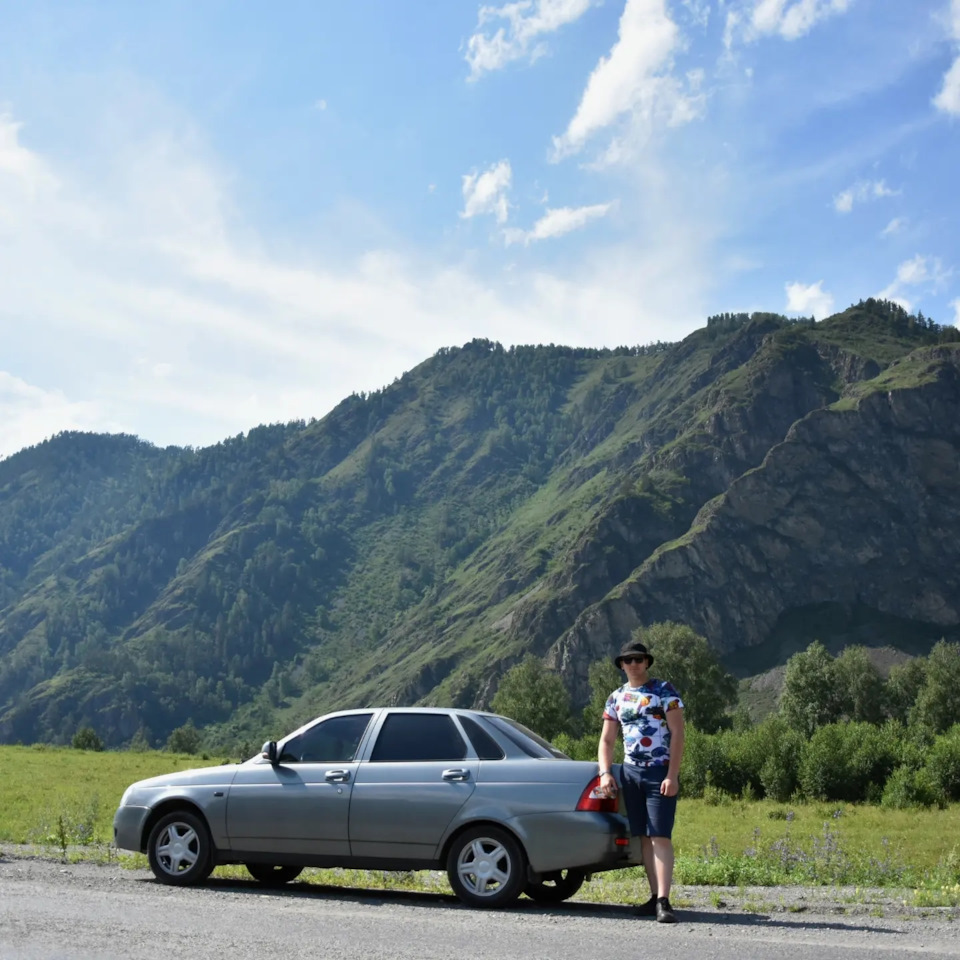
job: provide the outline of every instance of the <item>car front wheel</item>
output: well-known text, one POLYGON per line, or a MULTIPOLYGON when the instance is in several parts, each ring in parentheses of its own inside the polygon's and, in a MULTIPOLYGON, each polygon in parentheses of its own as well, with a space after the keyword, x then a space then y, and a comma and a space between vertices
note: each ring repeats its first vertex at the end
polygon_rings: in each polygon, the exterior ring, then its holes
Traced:
POLYGON ((459 899, 471 906, 492 908, 505 906, 515 901, 522 891, 526 876, 526 863, 522 848, 512 835, 506 831, 492 826, 482 826, 467 830, 457 838, 452 845, 447 859, 447 873, 452 889, 459 899))
POLYGON ((299 876, 303 869, 303 866, 254 863, 245 863, 246 868, 253 878, 267 886, 279 887, 295 879, 299 876))
POLYGON ((206 824, 195 814, 185 810, 170 813, 162 817, 154 826, 150 833, 147 845, 148 860, 152 871, 159 881, 166 884, 186 886, 199 884, 206 880, 213 868, 213 846, 206 824))
POLYGON ((586 873, 581 870, 570 869, 544 874, 540 881, 528 883, 524 891, 528 897, 539 903, 559 903, 568 899, 578 892, 586 878, 586 873))

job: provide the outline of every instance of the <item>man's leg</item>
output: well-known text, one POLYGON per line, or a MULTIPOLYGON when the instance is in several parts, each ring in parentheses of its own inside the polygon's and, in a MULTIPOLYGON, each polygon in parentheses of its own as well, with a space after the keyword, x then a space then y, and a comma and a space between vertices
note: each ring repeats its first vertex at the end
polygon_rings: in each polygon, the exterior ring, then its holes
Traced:
POLYGON ((644 860, 653 893, 660 898, 668 898, 670 894, 674 864, 674 851, 671 838, 666 837, 643 838, 648 842, 643 845, 644 855, 644 860), (647 846, 651 847, 651 855, 649 859, 653 862, 648 866, 647 846))
POLYGON ((646 836, 640 838, 644 865, 652 897, 654 898, 658 897, 659 881, 656 869, 654 845, 653 838, 646 836))
POLYGON ((651 891, 651 897, 647 902, 637 905, 635 911, 638 916, 656 916, 656 895, 657 891, 654 853, 652 844, 647 832, 647 805, 648 789, 641 779, 639 772, 625 764, 621 772, 624 802, 626 806, 632 837, 640 839, 644 867, 651 891))

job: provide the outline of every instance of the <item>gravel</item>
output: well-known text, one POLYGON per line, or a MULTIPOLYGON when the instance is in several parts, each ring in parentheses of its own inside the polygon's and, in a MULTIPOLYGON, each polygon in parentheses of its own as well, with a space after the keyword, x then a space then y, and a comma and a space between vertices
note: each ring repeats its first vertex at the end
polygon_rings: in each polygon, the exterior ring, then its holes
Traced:
POLYGON ((593 904, 582 900, 547 909, 524 899, 508 911, 482 911, 464 907, 452 895, 335 888, 296 883, 274 892, 251 881, 214 878, 201 888, 176 888, 157 883, 148 871, 123 868, 117 861, 65 863, 50 854, 24 848, 0 847, 0 956, 5 960, 167 960, 172 954, 194 960, 226 957, 237 960, 331 956, 369 960, 417 960, 464 955, 514 960, 605 955, 623 952, 617 941, 642 933, 644 947, 686 956, 735 960, 796 960, 815 955, 820 960, 888 960, 935 955, 960 957, 960 909, 912 908, 905 892, 843 888, 676 888, 673 901, 681 922, 671 927, 633 918, 628 905, 593 904))

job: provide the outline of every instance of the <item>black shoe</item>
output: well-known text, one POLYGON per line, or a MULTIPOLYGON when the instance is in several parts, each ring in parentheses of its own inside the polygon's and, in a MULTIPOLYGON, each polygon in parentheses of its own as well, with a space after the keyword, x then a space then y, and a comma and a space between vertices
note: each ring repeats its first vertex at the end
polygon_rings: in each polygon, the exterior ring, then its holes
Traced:
POLYGON ((649 900, 634 907, 633 911, 634 915, 644 917, 654 917, 657 913, 657 899, 655 895, 652 895, 649 900))
POLYGON ((677 923, 677 918, 673 911, 668 898, 661 897, 656 900, 655 908, 657 923, 677 923))

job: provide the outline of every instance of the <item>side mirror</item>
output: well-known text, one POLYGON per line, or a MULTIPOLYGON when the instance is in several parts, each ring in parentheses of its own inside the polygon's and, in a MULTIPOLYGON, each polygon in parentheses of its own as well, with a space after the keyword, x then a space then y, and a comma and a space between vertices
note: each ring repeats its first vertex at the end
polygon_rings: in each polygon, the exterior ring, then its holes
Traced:
POLYGON ((274 741, 267 741, 262 748, 261 757, 268 760, 273 766, 278 764, 277 743, 274 741))

